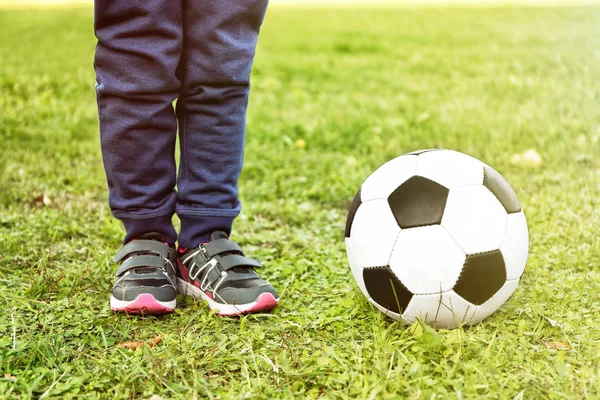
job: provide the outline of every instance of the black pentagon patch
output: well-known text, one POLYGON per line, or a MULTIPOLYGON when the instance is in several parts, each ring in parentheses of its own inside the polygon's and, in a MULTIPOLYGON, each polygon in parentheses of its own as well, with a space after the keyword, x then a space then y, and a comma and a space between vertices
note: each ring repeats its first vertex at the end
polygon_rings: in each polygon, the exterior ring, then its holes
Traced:
POLYGON ((481 305, 491 298, 506 282, 506 269, 503 257, 499 249, 490 252, 468 255, 459 278, 453 289, 455 292, 466 300, 476 305, 481 305))
POLYGON ((353 221, 356 213, 358 209, 361 204, 361 189, 359 189, 356 195, 350 205, 346 222, 345 231, 345 237, 350 237, 350 234, 353 221))
POLYGON ((389 267, 384 267, 366 268, 363 271, 363 278, 366 289, 371 299, 384 308, 401 315, 407 307, 413 295, 399 280, 389 267))
POLYGON ((442 149, 421 149, 423 150, 418 150, 404 154, 407 155, 419 155, 424 153, 434 151, 438 151, 442 149))
POLYGON ((442 219, 449 191, 449 189, 429 179, 419 176, 413 176, 397 188, 388 198, 388 202, 395 218, 398 224, 402 229, 407 228, 439 224, 442 219))
POLYGON ((520 212, 522 208, 517 196, 510 184, 495 170, 486 166, 484 168, 484 186, 490 190, 500 202, 503 206, 508 214, 520 212))

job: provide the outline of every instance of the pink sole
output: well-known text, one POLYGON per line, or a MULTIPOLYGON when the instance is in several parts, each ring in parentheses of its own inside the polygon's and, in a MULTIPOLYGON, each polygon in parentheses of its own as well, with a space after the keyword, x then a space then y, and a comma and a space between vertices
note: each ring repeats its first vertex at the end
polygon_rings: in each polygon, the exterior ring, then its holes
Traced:
POLYGON ((119 312, 125 312, 133 314, 163 314, 173 312, 175 309, 161 305, 151 294, 141 294, 131 303, 124 307, 111 307, 111 310, 119 312))
POLYGON ((236 316, 259 312, 268 311, 272 310, 278 306, 278 300, 270 293, 262 293, 258 298, 255 304, 250 308, 246 310, 234 313, 219 313, 216 315, 225 316, 236 316))

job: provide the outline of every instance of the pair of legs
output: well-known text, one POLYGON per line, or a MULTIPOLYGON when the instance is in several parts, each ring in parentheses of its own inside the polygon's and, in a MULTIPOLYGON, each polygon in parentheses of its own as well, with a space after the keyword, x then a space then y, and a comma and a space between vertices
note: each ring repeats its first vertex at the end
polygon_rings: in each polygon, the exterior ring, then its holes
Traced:
POLYGON ((109 202, 113 215, 122 221, 126 229, 125 244, 114 260, 120 263, 111 297, 111 310, 135 313, 163 313, 175 310, 177 294, 188 294, 207 301, 212 309, 223 315, 235 315, 272 309, 278 304, 278 295, 274 288, 254 272, 261 262, 246 257, 240 247, 228 238, 233 220, 240 212, 237 184, 242 165, 250 73, 259 31, 269 0, 151 0, 137 1, 95 0, 95 32, 98 39, 95 61, 102 152, 109 189, 109 202), (175 147, 177 132, 180 140, 180 167, 176 172, 175 147), (181 219, 179 239, 171 221, 174 213, 181 219), (178 240, 180 249, 176 251, 173 244, 178 240))
POLYGON ((122 221, 126 229, 125 243, 147 232, 162 232, 167 243, 175 243, 177 236, 171 221, 175 212, 181 220, 180 246, 190 248, 210 239, 210 233, 217 230, 230 233, 232 221, 240 212, 237 184, 242 165, 245 130, 245 117, 249 91, 249 78, 259 31, 269 0, 159 0, 129 1, 95 0, 95 32, 98 39, 95 61, 97 80, 96 88, 100 123, 102 152, 109 189, 109 202, 113 215, 122 221), (175 148, 177 129, 179 133, 181 158, 178 174, 175 162, 175 148))

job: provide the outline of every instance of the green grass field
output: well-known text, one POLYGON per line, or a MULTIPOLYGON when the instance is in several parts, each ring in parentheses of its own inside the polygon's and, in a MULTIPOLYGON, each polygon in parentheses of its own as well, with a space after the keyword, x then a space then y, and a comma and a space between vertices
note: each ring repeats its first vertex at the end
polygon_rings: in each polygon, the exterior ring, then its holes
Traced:
POLYGON ((3 10, 0 15, 0 398, 207 398, 429 398, 600 399, 600 8, 501 8, 345 9, 271 8, 263 30, 254 69, 245 168, 240 185, 245 209, 236 223, 234 235, 250 254, 268 265, 264 274, 281 290, 281 306, 272 314, 225 320, 210 314, 206 305, 186 299, 174 314, 162 318, 113 315, 107 305, 115 267, 108 261, 121 244, 121 225, 110 216, 100 151, 94 93, 92 9, 3 10), (472 155, 497 168, 510 181, 524 203, 531 234, 530 260, 517 292, 493 317, 469 329, 438 332, 418 324, 408 327, 386 320, 359 292, 347 266, 343 238, 346 210, 360 183, 380 164, 404 152, 430 147, 452 148, 472 155), (533 147, 544 159, 540 168, 512 164, 511 157, 533 147), (124 341, 157 341, 161 343, 132 350, 117 346, 124 341))

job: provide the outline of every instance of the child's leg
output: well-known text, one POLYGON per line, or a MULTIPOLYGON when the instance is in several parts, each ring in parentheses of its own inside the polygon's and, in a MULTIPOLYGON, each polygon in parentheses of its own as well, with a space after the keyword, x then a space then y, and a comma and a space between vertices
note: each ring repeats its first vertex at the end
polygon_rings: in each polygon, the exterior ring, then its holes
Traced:
POLYGON ((125 245, 115 258, 119 264, 110 299, 110 309, 120 312, 158 314, 173 311, 176 305, 176 256, 174 246, 176 234, 171 222, 176 202, 175 186, 176 174, 174 152, 177 125, 172 103, 179 93, 180 83, 175 74, 180 57, 182 43, 181 0, 114 1, 108 0, 95 0, 95 30, 98 40, 95 61, 102 152, 109 188, 109 201, 113 214, 123 222, 126 229, 125 245))
POLYGON ((95 61, 102 152, 109 189, 109 201, 113 214, 124 223, 126 230, 126 242, 147 232, 161 232, 168 243, 175 243, 176 233, 171 223, 176 201, 175 185, 176 177, 174 150, 176 135, 176 118, 171 104, 179 94, 180 83, 175 74, 180 58, 182 42, 181 1, 164 0, 125 1, 95 0, 95 32, 98 39, 95 61))
POLYGON ((259 31, 267 6, 267 0, 183 0, 184 44, 178 73, 182 80, 182 94, 177 104, 182 157, 178 179, 178 196, 176 210, 182 222, 179 245, 189 250, 180 249, 179 256, 182 279, 178 281, 178 291, 207 301, 211 309, 222 315, 236 315, 270 310, 278 305, 278 294, 268 281, 261 279, 256 271, 262 265, 256 260, 247 258, 240 247, 228 238, 233 220, 239 212, 240 208, 237 192, 237 184, 242 164, 245 130, 245 119, 249 88, 249 78, 259 31))
POLYGON ((193 247, 210 239, 210 233, 218 230, 230 233, 232 221, 240 211, 237 188, 238 179, 242 165, 245 130, 245 120, 249 89, 249 78, 259 31, 268 4, 268 0, 220 0, 183 0, 184 43, 181 62, 178 71, 183 83, 181 97, 177 103, 177 111, 181 149, 181 161, 178 179, 177 213, 182 223, 179 241, 182 247, 193 247))

